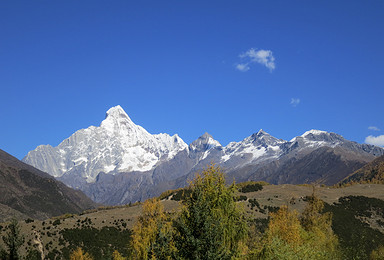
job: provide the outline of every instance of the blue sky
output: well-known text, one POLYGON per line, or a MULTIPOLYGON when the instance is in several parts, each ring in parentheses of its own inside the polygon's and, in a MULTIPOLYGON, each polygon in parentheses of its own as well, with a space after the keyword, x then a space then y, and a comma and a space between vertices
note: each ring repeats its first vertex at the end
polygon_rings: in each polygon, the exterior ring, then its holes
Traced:
POLYGON ((239 141, 262 128, 273 136, 288 140, 311 129, 319 129, 338 133, 350 140, 384 145, 384 85, 384 1, 224 1, 69 1, 15 1, 0 1, 0 123, 0 148, 21 159, 31 150, 41 144, 57 145, 77 130, 101 123, 108 108, 120 104, 135 123, 141 125, 151 133, 177 133, 188 144, 207 131, 225 146, 231 141, 239 141))

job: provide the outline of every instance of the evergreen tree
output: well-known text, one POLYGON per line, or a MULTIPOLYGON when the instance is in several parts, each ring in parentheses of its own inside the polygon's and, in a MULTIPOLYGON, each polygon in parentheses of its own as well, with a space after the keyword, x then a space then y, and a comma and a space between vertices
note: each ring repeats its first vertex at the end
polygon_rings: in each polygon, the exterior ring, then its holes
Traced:
POLYGON ((27 260, 41 260, 42 258, 41 253, 37 250, 33 248, 30 248, 27 252, 27 254, 25 258, 27 260))
POLYGON ((190 197, 186 198, 179 217, 175 221, 176 236, 175 241, 180 257, 187 259, 233 259, 241 256, 244 250, 247 231, 247 225, 243 211, 239 209, 234 199, 235 192, 236 188, 234 184, 226 188, 224 174, 220 168, 213 165, 211 165, 193 180, 190 186, 191 192, 190 197))
POLYGON ((3 240, 5 244, 8 249, 7 258, 11 260, 16 260, 20 259, 19 250, 19 248, 23 245, 24 241, 24 237, 20 232, 20 228, 18 222, 14 217, 8 227, 8 231, 4 237, 3 235, 3 240))
POLYGON ((4 260, 7 259, 7 252, 4 250, 5 249, 1 247, 1 244, 0 247, 0 260, 4 260))

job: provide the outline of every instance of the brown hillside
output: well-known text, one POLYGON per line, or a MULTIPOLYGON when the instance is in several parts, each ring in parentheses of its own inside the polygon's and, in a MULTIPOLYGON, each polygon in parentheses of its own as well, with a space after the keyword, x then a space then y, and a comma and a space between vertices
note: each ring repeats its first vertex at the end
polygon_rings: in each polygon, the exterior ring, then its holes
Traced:
POLYGON ((355 183, 384 183, 384 156, 381 156, 357 170, 352 174, 347 177, 340 182, 340 184, 355 183))
POLYGON ((66 186, 49 175, 30 166, 20 161, 16 158, 1 150, 0 151, 0 221, 4 221, 13 217, 21 219, 27 217, 37 219, 42 219, 67 213, 79 213, 86 209, 92 208, 97 205, 93 202, 80 191, 74 190, 66 186))

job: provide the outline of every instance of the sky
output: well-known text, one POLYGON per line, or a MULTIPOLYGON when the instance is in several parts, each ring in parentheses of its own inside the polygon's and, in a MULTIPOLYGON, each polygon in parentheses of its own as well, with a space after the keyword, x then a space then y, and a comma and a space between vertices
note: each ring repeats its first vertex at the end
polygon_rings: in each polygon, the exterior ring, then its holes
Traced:
POLYGON ((233 141, 240 141, 261 129, 278 138, 289 140, 313 128, 337 133, 352 141, 384 146, 384 65, 384 0, 268 1, 241 0, 199 1, 167 1, 85 0, 47 1, 49 0, 0 1, 0 148, 20 159, 41 144, 56 146, 79 129, 100 125, 110 107, 121 105, 133 121, 153 134, 161 133, 178 134, 188 145, 207 131, 224 146, 233 141))

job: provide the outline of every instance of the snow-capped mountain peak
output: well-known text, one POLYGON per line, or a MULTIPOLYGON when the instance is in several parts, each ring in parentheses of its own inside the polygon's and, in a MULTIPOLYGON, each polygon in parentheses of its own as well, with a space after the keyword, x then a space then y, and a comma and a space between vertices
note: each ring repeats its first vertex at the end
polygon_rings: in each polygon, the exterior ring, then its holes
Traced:
POLYGON ((213 137, 209 134, 206 132, 196 140, 190 144, 190 149, 193 150, 208 150, 221 145, 217 140, 213 139, 213 137))
POLYGON ((263 146, 271 145, 273 146, 285 141, 282 140, 274 137, 263 130, 261 129, 256 133, 255 133, 250 136, 246 138, 241 142, 246 143, 252 143, 255 145, 265 145, 263 146))
POLYGON ((219 148, 219 149, 223 146, 209 134, 206 132, 201 136, 190 144, 189 147, 190 155, 195 158, 198 158, 200 161, 205 159, 215 148, 219 148))
MULTIPOLYGON (((106 117, 105 118, 102 122, 100 126, 108 131, 113 132, 123 132, 130 131, 128 130, 134 131, 135 128, 142 128, 136 125, 135 125, 128 115, 122 108, 122 107, 118 105, 109 109, 106 113, 106 117)), ((143 128, 139 130, 137 129, 136 130, 143 132, 143 134, 149 134, 143 128)))
POLYGON ((22 160, 56 177, 60 177, 64 175, 79 175, 88 182, 95 182, 97 175, 101 172, 115 174, 121 172, 128 172, 135 171, 142 172, 149 171, 159 163, 173 158, 178 152, 188 148, 187 144, 177 135, 171 136, 167 134, 162 134, 152 135, 139 125, 134 124, 125 111, 119 105, 107 110, 106 117, 98 127, 91 126, 86 129, 81 129, 65 140, 56 147, 46 146, 39 146, 36 150, 29 152, 30 153, 22 160), (41 158, 47 158, 42 161, 41 158))
POLYGON ((312 130, 307 131, 303 134, 300 136, 295 137, 289 142, 293 145, 297 144, 301 147, 319 147, 324 146, 331 147, 335 147, 342 144, 346 142, 346 141, 342 136, 335 133, 320 130, 316 130, 312 129, 312 130))
POLYGON ((305 137, 309 135, 316 135, 327 134, 329 133, 325 131, 312 129, 312 130, 307 131, 302 135, 300 136, 305 137))
POLYGON ((117 105, 117 106, 110 108, 106 113, 106 119, 107 117, 120 118, 128 118, 126 119, 130 120, 129 116, 127 114, 124 110, 120 105, 117 105))

